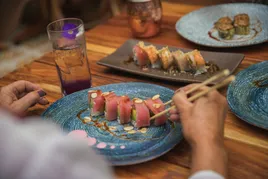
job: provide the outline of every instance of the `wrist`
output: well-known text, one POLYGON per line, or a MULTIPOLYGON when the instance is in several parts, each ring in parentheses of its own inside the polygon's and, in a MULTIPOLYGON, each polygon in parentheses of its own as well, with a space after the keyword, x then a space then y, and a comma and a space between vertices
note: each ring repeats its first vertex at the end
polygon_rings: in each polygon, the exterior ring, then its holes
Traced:
POLYGON ((197 149, 199 150, 203 148, 205 149, 212 148, 224 148, 224 139, 222 138, 203 138, 199 140, 194 141, 196 142, 191 142, 190 145, 193 150, 197 149))
POLYGON ((199 142, 192 146, 192 168, 191 173, 194 173, 198 171, 205 170, 211 170, 216 172, 220 174, 226 178, 227 176, 227 170, 228 156, 224 146, 224 142, 217 142, 209 140, 205 141, 199 142))

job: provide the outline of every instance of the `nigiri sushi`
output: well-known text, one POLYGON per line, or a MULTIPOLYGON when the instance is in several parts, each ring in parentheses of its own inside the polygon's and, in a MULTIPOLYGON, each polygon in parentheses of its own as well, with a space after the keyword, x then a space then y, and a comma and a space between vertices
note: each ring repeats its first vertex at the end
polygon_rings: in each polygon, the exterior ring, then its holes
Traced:
POLYGON ((131 121, 134 126, 139 128, 141 127, 145 127, 150 126, 150 115, 149 110, 143 100, 139 99, 135 99, 134 101, 133 99, 133 105, 131 113, 131 121))
POLYGON ((149 58, 147 52, 143 49, 144 45, 143 42, 139 42, 138 44, 133 47, 133 58, 135 63, 140 66, 144 66, 149 64, 149 58))
POLYGON ((125 124, 130 122, 131 120, 131 116, 132 102, 128 96, 121 96, 120 98, 119 96, 117 110, 118 117, 117 119, 120 124, 125 124))
POLYGON ((146 52, 148 56, 148 58, 150 62, 152 68, 161 68, 161 63, 158 56, 158 52, 155 46, 151 45, 147 46, 144 46, 143 48, 146 52))
POLYGON ((113 92, 105 92, 107 93, 103 93, 102 96, 104 97, 105 101, 105 107, 104 111, 105 117, 108 121, 116 120, 117 118, 117 107, 118 99, 119 97, 113 92))
POLYGON ((198 50, 194 50, 194 51, 189 52, 185 54, 186 56, 186 58, 189 62, 192 69, 193 70, 195 71, 195 75, 201 74, 207 72, 206 66, 205 65, 206 63, 200 52, 198 50))
POLYGON ((104 113, 104 97, 102 95, 102 91, 100 90, 92 90, 88 91, 88 98, 90 113, 91 116, 96 116, 103 115, 104 113))
POLYGON ((169 49, 167 48, 169 47, 166 47, 162 48, 162 49, 158 51, 158 54, 161 60, 163 69, 166 70, 168 70, 171 65, 173 64, 174 60, 172 55, 169 49))
POLYGON ((180 50, 176 50, 178 51, 172 52, 173 58, 174 56, 175 64, 176 64, 178 69, 182 72, 190 71, 191 69, 189 61, 187 60, 185 54, 180 50))
MULTIPOLYGON (((163 102, 161 101, 160 96, 160 95, 157 95, 153 96, 153 97, 146 100, 145 99, 145 103, 149 109, 152 116, 157 114, 165 110, 165 107, 163 102)), ((157 126, 164 124, 168 118, 166 114, 163 114, 165 115, 160 116, 156 118, 155 117, 154 124, 157 126)))

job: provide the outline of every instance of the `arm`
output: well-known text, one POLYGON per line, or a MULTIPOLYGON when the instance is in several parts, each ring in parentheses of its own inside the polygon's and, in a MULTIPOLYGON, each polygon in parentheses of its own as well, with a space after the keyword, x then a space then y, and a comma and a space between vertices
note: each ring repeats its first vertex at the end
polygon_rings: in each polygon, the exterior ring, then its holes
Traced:
POLYGON ((191 172, 192 176, 195 172, 206 170, 211 170, 216 172, 227 178, 227 155, 226 153, 223 145, 212 142, 213 143, 210 142, 206 143, 201 143, 194 147, 192 147, 192 157, 191 172))
MULTIPOLYGON (((173 100, 178 110, 171 111, 171 119, 177 121, 175 120, 180 120, 183 127, 183 133, 185 138, 191 146, 192 152, 191 174, 201 171, 208 170, 213 171, 227 178, 227 155, 224 148, 224 137, 223 133, 224 129, 224 120, 226 116, 227 107, 227 103, 225 98, 216 91, 210 92, 207 96, 199 98, 199 99, 192 103, 187 100, 187 96, 184 91, 187 91, 195 85, 190 85, 180 90, 174 95, 173 100)), ((205 87, 200 90, 203 90, 209 87, 205 87)))
POLYGON ((64 135, 59 127, 50 122, 36 118, 34 119, 21 121, 16 119, 16 117, 10 115, 0 110, 0 178, 11 179, 81 179, 96 178, 109 179, 114 178, 112 170, 108 165, 102 156, 96 154, 88 145, 87 137, 82 139, 64 135))

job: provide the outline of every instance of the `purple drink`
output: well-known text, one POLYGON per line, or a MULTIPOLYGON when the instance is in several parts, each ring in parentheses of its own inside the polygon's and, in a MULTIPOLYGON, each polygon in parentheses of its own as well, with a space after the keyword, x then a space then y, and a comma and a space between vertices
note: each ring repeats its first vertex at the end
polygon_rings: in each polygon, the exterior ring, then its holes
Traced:
POLYGON ((54 50, 55 64, 56 62, 57 71, 60 79, 61 85, 61 89, 64 96, 81 90, 86 89, 91 87, 91 76, 89 67, 87 57, 85 54, 85 50, 79 46, 71 46, 71 47, 54 50))
POLYGON ((83 22, 82 20, 75 18, 67 18, 63 19, 60 19, 51 23, 47 26, 47 30, 49 39, 52 43, 54 57, 58 74, 61 84, 61 89, 63 96, 91 87, 91 75, 88 61, 86 51, 86 42, 84 32, 85 32, 83 22))
POLYGON ((68 95, 81 90, 86 89, 91 87, 91 79, 89 80, 81 80, 70 82, 66 82, 68 83, 61 82, 62 88, 62 92, 64 95, 68 95))

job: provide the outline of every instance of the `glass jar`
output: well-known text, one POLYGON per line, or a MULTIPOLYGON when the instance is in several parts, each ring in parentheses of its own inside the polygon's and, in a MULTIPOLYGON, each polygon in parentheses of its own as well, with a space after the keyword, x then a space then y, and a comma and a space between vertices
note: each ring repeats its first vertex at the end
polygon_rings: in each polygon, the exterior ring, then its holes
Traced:
POLYGON ((162 18, 162 8, 161 1, 159 0, 128 0, 128 19, 130 28, 134 37, 139 37, 144 38, 151 37, 157 35, 160 31, 161 22, 162 18))

